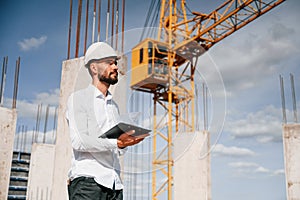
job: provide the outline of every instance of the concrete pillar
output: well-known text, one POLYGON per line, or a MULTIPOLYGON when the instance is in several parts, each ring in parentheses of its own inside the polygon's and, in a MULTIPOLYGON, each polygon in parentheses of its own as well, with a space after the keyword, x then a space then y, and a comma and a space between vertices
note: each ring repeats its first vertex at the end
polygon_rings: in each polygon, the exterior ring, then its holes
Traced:
POLYGON ((283 125, 283 137, 284 151, 285 169, 286 181, 287 199, 290 200, 300 200, 300 124, 287 124, 283 125))
POLYGON ((194 133, 179 133, 176 137, 174 141, 174 199, 177 200, 187 199, 192 200, 211 200, 211 188, 210 165, 210 154, 209 133, 206 131, 198 131, 194 133))
POLYGON ((64 61, 62 65, 62 70, 60 90, 60 96, 58 112, 57 133, 55 150, 54 167, 52 190, 51 200, 64 200, 68 199, 67 188, 67 177, 68 171, 71 165, 71 145, 69 135, 68 126, 65 117, 66 106, 67 100, 70 94, 77 89, 81 89, 87 86, 89 82, 89 76, 87 71, 84 67, 84 61, 83 57, 64 61))
POLYGON ((16 111, 14 108, 13 110, 1 107, 0 108, 0 133, 1 137, 0 142, 0 199, 7 199, 8 194, 8 190, 10 178, 11 165, 12 161, 13 148, 15 132, 16 128, 16 124, 17 116, 16 111))
POLYGON ((52 187, 52 181, 54 164, 55 146, 51 144, 40 144, 34 143, 32 146, 29 175, 28 178, 27 198, 27 200, 31 200, 50 199, 51 195, 52 187))

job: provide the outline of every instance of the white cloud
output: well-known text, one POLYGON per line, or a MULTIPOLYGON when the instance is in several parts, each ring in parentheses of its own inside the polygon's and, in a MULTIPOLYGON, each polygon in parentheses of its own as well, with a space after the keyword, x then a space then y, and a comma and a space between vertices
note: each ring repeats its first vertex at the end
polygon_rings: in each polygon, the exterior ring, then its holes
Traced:
POLYGON ((258 142, 262 143, 271 142, 277 142, 282 140, 282 134, 281 129, 282 131, 281 110, 278 108, 273 107, 275 106, 270 105, 261 110, 254 113, 250 113, 243 117, 243 119, 233 120, 234 119, 228 120, 225 126, 225 130, 229 132, 235 138, 255 138, 258 142))
POLYGON ((253 162, 230 162, 232 163, 228 163, 228 166, 234 169, 239 175, 246 176, 253 178, 253 175, 258 174, 263 174, 271 176, 280 176, 284 174, 284 170, 282 169, 274 170, 266 168, 262 166, 257 163, 253 162))
POLYGON ((265 168, 261 166, 260 166, 256 168, 254 172, 261 173, 269 173, 270 171, 270 170, 265 168))
POLYGON ((212 149, 212 151, 214 155, 223 156, 238 157, 253 156, 256 154, 252 150, 245 148, 236 147, 236 146, 227 147, 221 144, 216 144, 212 149))
POLYGON ((48 92, 44 92, 36 94, 35 100, 33 100, 37 103, 40 103, 52 105, 58 105, 60 93, 60 90, 57 88, 53 90, 51 90, 48 92))
MULTIPOLYGON (((42 115, 45 115, 47 105, 49 105, 49 116, 54 116, 55 111, 55 107, 57 107, 59 102, 59 89, 53 89, 55 90, 51 90, 48 92, 37 93, 34 98, 34 99, 30 101, 26 100, 17 100, 17 109, 18 117, 25 118, 36 119, 38 107, 39 104, 42 104, 42 115)), ((5 107, 11 107, 12 103, 12 99, 5 99, 4 103, 5 107)))
POLYGON ((273 175, 276 175, 274 176, 279 175, 285 175, 285 170, 283 169, 277 169, 279 170, 275 170, 273 173, 273 175))
MULTIPOLYGON (((299 44, 293 38, 297 36, 295 34, 298 32, 294 29, 296 28, 274 20, 264 27, 260 27, 246 32, 241 32, 232 39, 222 41, 217 47, 213 47, 208 53, 209 53, 221 72, 228 96, 231 97, 243 90, 254 88, 261 86, 264 81, 275 75, 277 76, 284 67, 285 67, 283 63, 287 62, 299 54, 299 44)), ((212 64, 208 62, 205 62, 200 65, 202 70, 211 70, 212 64)), ((205 79, 215 79, 216 77, 213 73, 205 79)))
POLYGON ((258 167, 258 164, 257 163, 249 162, 232 162, 228 164, 230 167, 237 168, 249 168, 258 167))
POLYGON ((46 42, 47 38, 47 36, 41 36, 40 38, 36 38, 34 37, 27 39, 23 39, 23 41, 19 41, 18 44, 21 50, 24 51, 28 51, 34 48, 35 49, 36 49, 40 46, 46 42))

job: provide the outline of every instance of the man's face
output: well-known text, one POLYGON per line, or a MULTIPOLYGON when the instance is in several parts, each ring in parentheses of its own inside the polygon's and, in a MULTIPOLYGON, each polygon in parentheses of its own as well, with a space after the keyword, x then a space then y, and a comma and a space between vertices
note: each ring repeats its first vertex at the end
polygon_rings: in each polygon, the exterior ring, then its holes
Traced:
POLYGON ((98 65, 98 77, 99 81, 109 83, 107 84, 113 85, 117 83, 118 81, 118 71, 117 60, 113 58, 107 58, 109 59, 102 60, 97 63, 98 65))

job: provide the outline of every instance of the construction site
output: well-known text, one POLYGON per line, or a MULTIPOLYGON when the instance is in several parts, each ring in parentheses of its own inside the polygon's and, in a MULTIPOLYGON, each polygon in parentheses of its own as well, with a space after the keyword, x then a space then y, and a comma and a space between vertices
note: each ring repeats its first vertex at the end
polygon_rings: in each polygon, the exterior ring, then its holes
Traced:
MULTIPOLYGON (((26 70, 26 59, 21 56, 17 57, 14 65, 11 57, 0 54, 3 58, 0 94, 0 131, 2 138, 0 142, 0 200, 68 200, 67 183, 70 166, 72 149, 67 121, 65 117, 67 100, 71 93, 87 87, 91 80, 89 73, 84 66, 84 55, 88 47, 95 42, 104 41, 112 46, 121 58, 118 63, 119 79, 118 84, 111 86, 110 91, 119 107, 120 115, 133 123, 151 130, 150 136, 141 143, 128 149, 121 159, 121 175, 124 186, 124 200, 179 200, 186 199, 197 200, 228 199, 225 194, 231 178, 236 180, 250 174, 241 185, 235 185, 233 191, 242 193, 230 199, 247 199, 248 193, 254 193, 250 188, 242 188, 246 181, 255 182, 255 175, 243 170, 238 170, 237 166, 246 165, 247 170, 253 167, 266 177, 274 178, 276 173, 280 173, 280 195, 276 199, 300 200, 300 124, 298 118, 299 103, 297 90, 300 80, 298 71, 287 71, 288 76, 277 73, 272 73, 276 78, 270 90, 278 90, 276 100, 281 103, 276 108, 269 105, 269 113, 263 117, 265 124, 279 128, 280 135, 276 139, 273 132, 262 136, 260 130, 254 134, 253 140, 246 141, 247 135, 242 123, 248 116, 244 116, 235 123, 226 122, 229 108, 234 110, 229 102, 235 96, 225 86, 231 84, 221 71, 223 63, 218 63, 209 55, 210 49, 219 48, 223 40, 238 40, 238 36, 247 26, 247 30, 260 28, 254 21, 264 22, 264 18, 274 11, 279 13, 288 1, 282 0, 220 0, 211 4, 209 12, 204 13, 195 6, 201 2, 185 0, 159 0, 143 1, 147 10, 142 10, 144 27, 128 29, 127 16, 133 12, 131 6, 141 2, 126 0, 69 0, 65 16, 68 24, 64 24, 66 54, 58 67, 60 72, 59 90, 55 91, 60 98, 56 105, 39 102, 28 108, 33 113, 34 123, 27 121, 19 109, 25 101, 19 101, 19 93, 22 88, 22 70, 26 70), (281 148, 277 151, 283 165, 262 167, 253 161, 257 158, 263 163, 260 143, 267 146, 273 142, 281 148), (218 165, 219 155, 228 156, 229 149, 237 153, 229 158, 226 170, 235 170, 232 176, 226 176, 227 181, 213 181, 223 167, 218 165), (234 129, 227 145, 222 145, 224 135, 234 129), (281 119, 273 118, 268 122, 269 114, 274 109, 281 119), (251 156, 243 164, 240 156, 251 156), (13 91, 12 99, 5 95, 9 90, 13 91), (222 186, 224 194, 216 194, 222 186), (232 125, 230 131, 224 123, 232 125), (234 139, 240 141, 234 144, 234 139), (251 146, 254 140, 258 142, 251 146), (12 70, 13 76, 8 75, 12 70)), ((230 50, 222 49, 228 67, 239 58, 230 56, 230 50)), ((238 49, 239 55, 250 53, 241 51, 235 45, 229 47, 238 49)), ((253 122, 258 115, 250 110, 253 122)), ((238 72, 232 72, 229 77, 238 76, 238 72)), ((253 99, 259 99, 262 94, 254 95, 253 99)), ((268 156, 272 161, 274 154, 269 152, 268 156)), ((241 71, 252 70, 241 67, 241 71)), ((261 67, 256 74, 263 73, 261 67)), ((256 129, 249 124, 250 129, 256 129)), ((248 97, 245 104, 250 102, 248 97)))

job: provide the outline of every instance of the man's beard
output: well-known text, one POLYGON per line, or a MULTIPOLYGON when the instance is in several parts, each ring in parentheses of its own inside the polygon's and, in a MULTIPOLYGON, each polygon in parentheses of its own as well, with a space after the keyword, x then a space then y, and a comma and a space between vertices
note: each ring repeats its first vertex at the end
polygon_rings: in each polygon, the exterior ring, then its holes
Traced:
POLYGON ((111 78, 111 74, 113 73, 110 73, 108 77, 106 77, 103 75, 98 75, 98 77, 99 81, 107 83, 111 85, 113 85, 117 83, 118 81, 118 75, 116 75, 116 78, 111 78))

